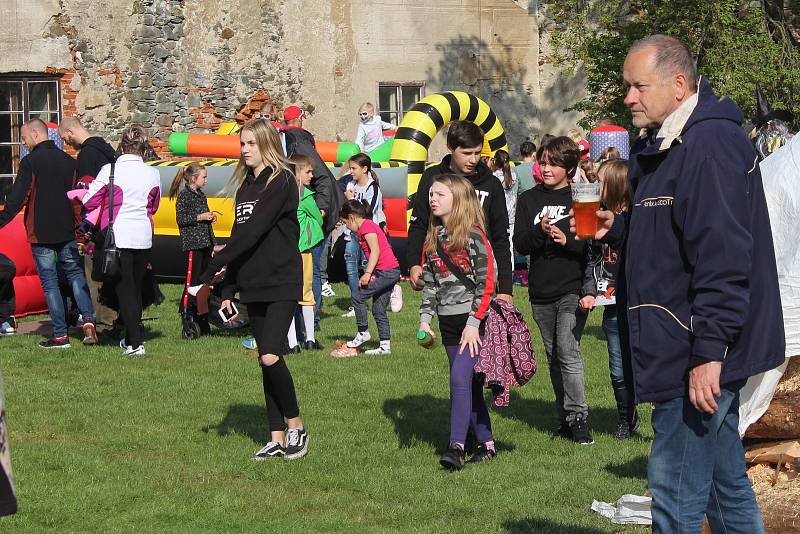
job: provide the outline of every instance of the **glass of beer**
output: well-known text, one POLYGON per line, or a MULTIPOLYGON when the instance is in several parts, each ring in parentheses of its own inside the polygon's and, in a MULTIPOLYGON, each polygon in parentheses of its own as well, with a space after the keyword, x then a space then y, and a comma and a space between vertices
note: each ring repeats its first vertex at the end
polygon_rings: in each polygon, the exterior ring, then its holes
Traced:
POLYGON ((582 182, 571 184, 573 205, 573 211, 577 237, 585 239, 594 237, 599 228, 599 220, 595 212, 599 210, 600 202, 600 182, 588 183, 582 182))

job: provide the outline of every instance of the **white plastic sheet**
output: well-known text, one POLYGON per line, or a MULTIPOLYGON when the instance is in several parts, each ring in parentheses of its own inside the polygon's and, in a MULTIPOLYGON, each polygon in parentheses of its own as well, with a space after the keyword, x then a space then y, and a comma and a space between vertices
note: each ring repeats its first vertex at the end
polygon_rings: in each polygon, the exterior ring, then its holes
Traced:
POLYGON ((651 510, 650 510, 652 499, 649 497, 626 494, 621 497, 615 505, 600 501, 594 500, 591 506, 592 510, 609 519, 616 524, 626 524, 649 525, 652 523, 651 510))
MULTIPOLYGON (((791 141, 760 163, 769 214, 775 252, 783 312, 786 341, 786 358, 800 355, 800 240, 797 236, 800 225, 800 136, 795 136, 791 141)), ((739 433, 743 436, 749 426, 761 417, 768 407, 778 383, 786 367, 786 362, 779 368, 750 378, 741 392, 739 433)))

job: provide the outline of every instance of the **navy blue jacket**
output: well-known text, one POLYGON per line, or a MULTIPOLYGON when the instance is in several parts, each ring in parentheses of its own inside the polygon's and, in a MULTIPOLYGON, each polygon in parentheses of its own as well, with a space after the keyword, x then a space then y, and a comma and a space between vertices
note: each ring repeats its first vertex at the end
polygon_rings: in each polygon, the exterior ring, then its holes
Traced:
POLYGON ((701 82, 697 103, 682 126, 679 121, 672 134, 657 138, 655 131, 637 140, 631 152, 629 182, 633 204, 627 217, 619 217, 605 241, 612 245, 624 238, 624 252, 618 287, 618 301, 628 314, 620 314, 623 343, 631 360, 633 383, 637 402, 662 402, 688 394, 688 371, 694 366, 714 360, 723 362, 720 383, 725 385, 776 367, 784 360, 785 340, 774 250, 766 201, 755 151, 741 127, 742 112, 729 98, 717 99, 706 80, 701 82))

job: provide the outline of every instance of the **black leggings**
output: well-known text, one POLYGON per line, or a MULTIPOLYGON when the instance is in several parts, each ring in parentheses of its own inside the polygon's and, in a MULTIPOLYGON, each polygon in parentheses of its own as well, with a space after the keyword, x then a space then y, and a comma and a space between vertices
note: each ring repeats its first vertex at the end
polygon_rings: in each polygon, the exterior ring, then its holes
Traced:
POLYGON ((115 287, 119 304, 119 310, 125 329, 125 338, 127 345, 137 348, 143 343, 142 331, 139 326, 142 316, 142 293, 143 281, 146 269, 150 256, 150 249, 120 249, 120 258, 121 276, 115 287))
POLYGON ((278 360, 275 364, 267 366, 261 363, 263 386, 269 422, 270 431, 284 431, 286 427, 285 420, 299 417, 299 410, 292 376, 283 358, 283 348, 287 334, 297 303, 293 301, 247 303, 247 309, 253 335, 256 341, 259 355, 272 354, 278 356, 278 360))

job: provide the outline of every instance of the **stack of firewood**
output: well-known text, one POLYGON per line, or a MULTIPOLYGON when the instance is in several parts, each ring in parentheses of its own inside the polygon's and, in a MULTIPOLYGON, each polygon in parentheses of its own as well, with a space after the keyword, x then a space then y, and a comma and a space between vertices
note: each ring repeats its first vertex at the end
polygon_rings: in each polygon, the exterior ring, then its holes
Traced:
POLYGON ((800 533, 800 444, 800 356, 791 359, 766 413, 756 422, 749 427, 745 436, 751 444, 746 450, 746 459, 750 467, 748 472, 768 533, 800 533))

